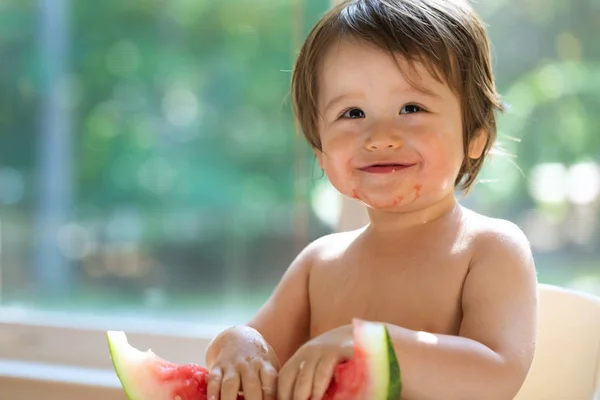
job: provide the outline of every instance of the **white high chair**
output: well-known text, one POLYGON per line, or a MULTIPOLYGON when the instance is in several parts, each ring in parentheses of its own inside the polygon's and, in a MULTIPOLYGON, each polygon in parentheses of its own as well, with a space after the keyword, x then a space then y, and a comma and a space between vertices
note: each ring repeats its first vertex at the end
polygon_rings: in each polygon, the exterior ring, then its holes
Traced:
POLYGON ((576 291, 545 284, 539 284, 539 330, 536 351, 531 369, 525 382, 515 400, 600 400, 600 298, 576 291))

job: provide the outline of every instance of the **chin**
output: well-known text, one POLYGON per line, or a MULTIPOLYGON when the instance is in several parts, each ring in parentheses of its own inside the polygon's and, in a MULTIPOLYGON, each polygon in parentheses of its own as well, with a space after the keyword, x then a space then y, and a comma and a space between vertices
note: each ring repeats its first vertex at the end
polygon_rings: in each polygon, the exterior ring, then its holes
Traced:
POLYGON ((407 204, 412 202, 412 198, 409 199, 402 195, 394 197, 388 195, 386 196, 361 196, 355 197, 356 199, 364 204, 368 207, 375 210, 384 211, 393 211, 407 204))

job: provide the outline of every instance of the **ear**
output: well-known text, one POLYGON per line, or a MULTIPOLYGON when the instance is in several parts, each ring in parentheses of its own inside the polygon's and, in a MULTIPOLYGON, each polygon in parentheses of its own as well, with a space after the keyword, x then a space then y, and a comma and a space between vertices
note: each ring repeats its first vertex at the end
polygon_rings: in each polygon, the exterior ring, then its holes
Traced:
POLYGON ((481 130, 477 132, 475 136, 471 139, 468 150, 468 157, 472 159, 479 159, 482 155, 488 138, 488 134, 485 130, 481 129, 481 130))

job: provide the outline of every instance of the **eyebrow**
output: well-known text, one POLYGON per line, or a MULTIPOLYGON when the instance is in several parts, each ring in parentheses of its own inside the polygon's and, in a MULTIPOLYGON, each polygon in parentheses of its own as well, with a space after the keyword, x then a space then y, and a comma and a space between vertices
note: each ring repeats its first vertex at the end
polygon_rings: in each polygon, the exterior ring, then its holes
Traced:
MULTIPOLYGON (((397 92, 414 93, 421 94, 421 95, 435 99, 439 99, 440 95, 433 91, 425 87, 421 86, 413 86, 407 90, 397 90, 397 92)), ((364 98, 364 95, 357 93, 346 93, 334 97, 325 105, 324 110, 325 113, 333 106, 339 102, 347 98, 364 98)))
POLYGON ((364 98, 364 96, 363 95, 353 94, 342 94, 337 96, 336 96, 328 102, 324 108, 324 112, 327 113, 328 110, 333 106, 342 100, 349 97, 354 98, 364 98))

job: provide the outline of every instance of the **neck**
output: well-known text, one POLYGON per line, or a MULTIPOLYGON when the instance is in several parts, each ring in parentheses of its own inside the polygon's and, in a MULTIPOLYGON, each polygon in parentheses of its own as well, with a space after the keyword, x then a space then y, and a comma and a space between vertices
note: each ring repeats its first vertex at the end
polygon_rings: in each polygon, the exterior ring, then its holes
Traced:
POLYGON ((413 210, 400 212, 388 211, 384 211, 368 208, 368 213, 370 221, 368 229, 374 232, 383 232, 387 234, 397 232, 404 232, 410 229, 425 225, 441 218, 445 216, 454 214, 454 211, 458 210, 459 206, 453 192, 450 193, 438 201, 425 207, 413 210))

